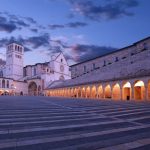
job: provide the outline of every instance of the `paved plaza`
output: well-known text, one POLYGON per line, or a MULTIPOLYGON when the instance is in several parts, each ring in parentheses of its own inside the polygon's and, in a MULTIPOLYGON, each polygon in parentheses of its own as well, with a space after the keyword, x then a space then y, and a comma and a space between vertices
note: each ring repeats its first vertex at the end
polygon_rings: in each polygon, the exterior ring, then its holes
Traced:
POLYGON ((96 100, 76 99, 41 97, 16 97, 0 96, 0 150, 129 150, 150 150, 150 103, 146 102, 113 101, 109 100, 96 100))

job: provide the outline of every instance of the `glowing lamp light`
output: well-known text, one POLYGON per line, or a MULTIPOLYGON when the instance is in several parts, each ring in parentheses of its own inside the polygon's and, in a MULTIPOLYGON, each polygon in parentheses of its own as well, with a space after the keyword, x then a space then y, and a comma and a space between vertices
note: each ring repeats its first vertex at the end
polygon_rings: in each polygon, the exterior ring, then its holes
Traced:
POLYGON ((131 86, 131 85, 128 81, 124 86, 124 88, 130 88, 131 86))
POLYGON ((142 86, 144 86, 144 82, 142 81, 138 81, 135 85, 135 87, 142 86))

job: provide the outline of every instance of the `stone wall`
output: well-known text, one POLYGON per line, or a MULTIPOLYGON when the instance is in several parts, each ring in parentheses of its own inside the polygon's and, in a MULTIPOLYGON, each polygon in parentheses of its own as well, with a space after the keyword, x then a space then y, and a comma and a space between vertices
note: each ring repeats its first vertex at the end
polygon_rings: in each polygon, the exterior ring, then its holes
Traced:
POLYGON ((97 58, 93 60, 78 64, 71 67, 72 78, 74 78, 77 80, 88 78, 88 81, 90 77, 93 78, 97 78, 100 80, 105 80, 119 78, 137 75, 142 75, 149 72, 150 68, 149 61, 150 63, 150 39, 148 39, 141 42, 135 44, 117 52, 101 57, 97 58), (86 66, 86 73, 84 70, 84 66, 86 66), (91 68, 93 67, 93 63, 95 64, 95 68, 91 68), (105 61, 105 65, 104 63, 105 61))

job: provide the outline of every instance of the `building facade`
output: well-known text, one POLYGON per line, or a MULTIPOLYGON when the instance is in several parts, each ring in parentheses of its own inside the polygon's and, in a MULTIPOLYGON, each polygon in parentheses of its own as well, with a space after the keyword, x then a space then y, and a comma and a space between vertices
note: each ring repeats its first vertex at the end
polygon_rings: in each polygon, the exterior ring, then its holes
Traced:
POLYGON ((43 63, 38 63, 34 65, 29 65, 24 67, 24 47, 21 45, 16 43, 12 43, 7 46, 6 55, 6 63, 2 63, 0 66, 0 95, 3 94, 10 94, 15 95, 13 94, 21 95, 43 95, 44 93, 44 89, 46 88, 52 83, 57 80, 64 80, 69 79, 71 78, 71 74, 69 68, 69 66, 63 54, 61 53, 56 53, 52 55, 49 62, 43 63))
POLYGON ((47 96, 65 96, 69 97, 88 98, 104 99, 127 100, 150 100, 150 36, 133 44, 127 47, 118 50, 109 54, 98 57, 94 59, 79 63, 71 66, 71 75, 72 79, 60 82, 59 84, 53 84, 49 86, 46 90, 47 96))

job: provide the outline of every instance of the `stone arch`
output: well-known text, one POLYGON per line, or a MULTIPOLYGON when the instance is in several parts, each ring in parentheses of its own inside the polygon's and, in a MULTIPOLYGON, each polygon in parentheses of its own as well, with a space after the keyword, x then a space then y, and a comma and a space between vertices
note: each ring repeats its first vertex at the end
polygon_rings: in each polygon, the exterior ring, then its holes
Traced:
POLYGON ((75 97, 79 96, 77 94, 77 88, 75 88, 73 94, 74 98, 75 97))
POLYGON ((130 100, 131 98, 131 83, 129 82, 127 82, 123 84, 122 93, 122 99, 125 100, 130 100))
POLYGON ((34 95, 35 97, 38 93, 37 92, 37 85, 34 81, 30 83, 28 87, 28 91, 29 95, 34 95))
POLYGON ((81 97, 81 88, 79 87, 77 91, 78 95, 78 97, 81 97))
POLYGON ((97 93, 99 98, 103 98, 104 94, 102 85, 101 84, 98 88, 98 92, 97 93))
POLYGON ((86 98, 86 91, 85 87, 82 87, 82 97, 85 98, 86 98))
POLYGON ((67 94, 68 92, 67 96, 70 97, 71 93, 71 88, 68 88, 68 90, 67 94))
POLYGON ((143 81, 141 80, 139 80, 135 82, 134 85, 134 99, 137 100, 144 100, 145 96, 145 85, 143 81))
POLYGON ((110 99, 111 99, 111 86, 108 84, 109 85, 105 86, 104 93, 104 97, 110 99))
POLYGON ((114 86, 113 84, 112 91, 112 98, 116 100, 121 100, 121 93, 120 86, 117 82, 114 86))
POLYGON ((97 91, 96 86, 93 86, 91 90, 91 98, 97 98, 97 91))
POLYGON ((90 87, 89 85, 86 89, 86 98, 90 98, 91 94, 90 87))

